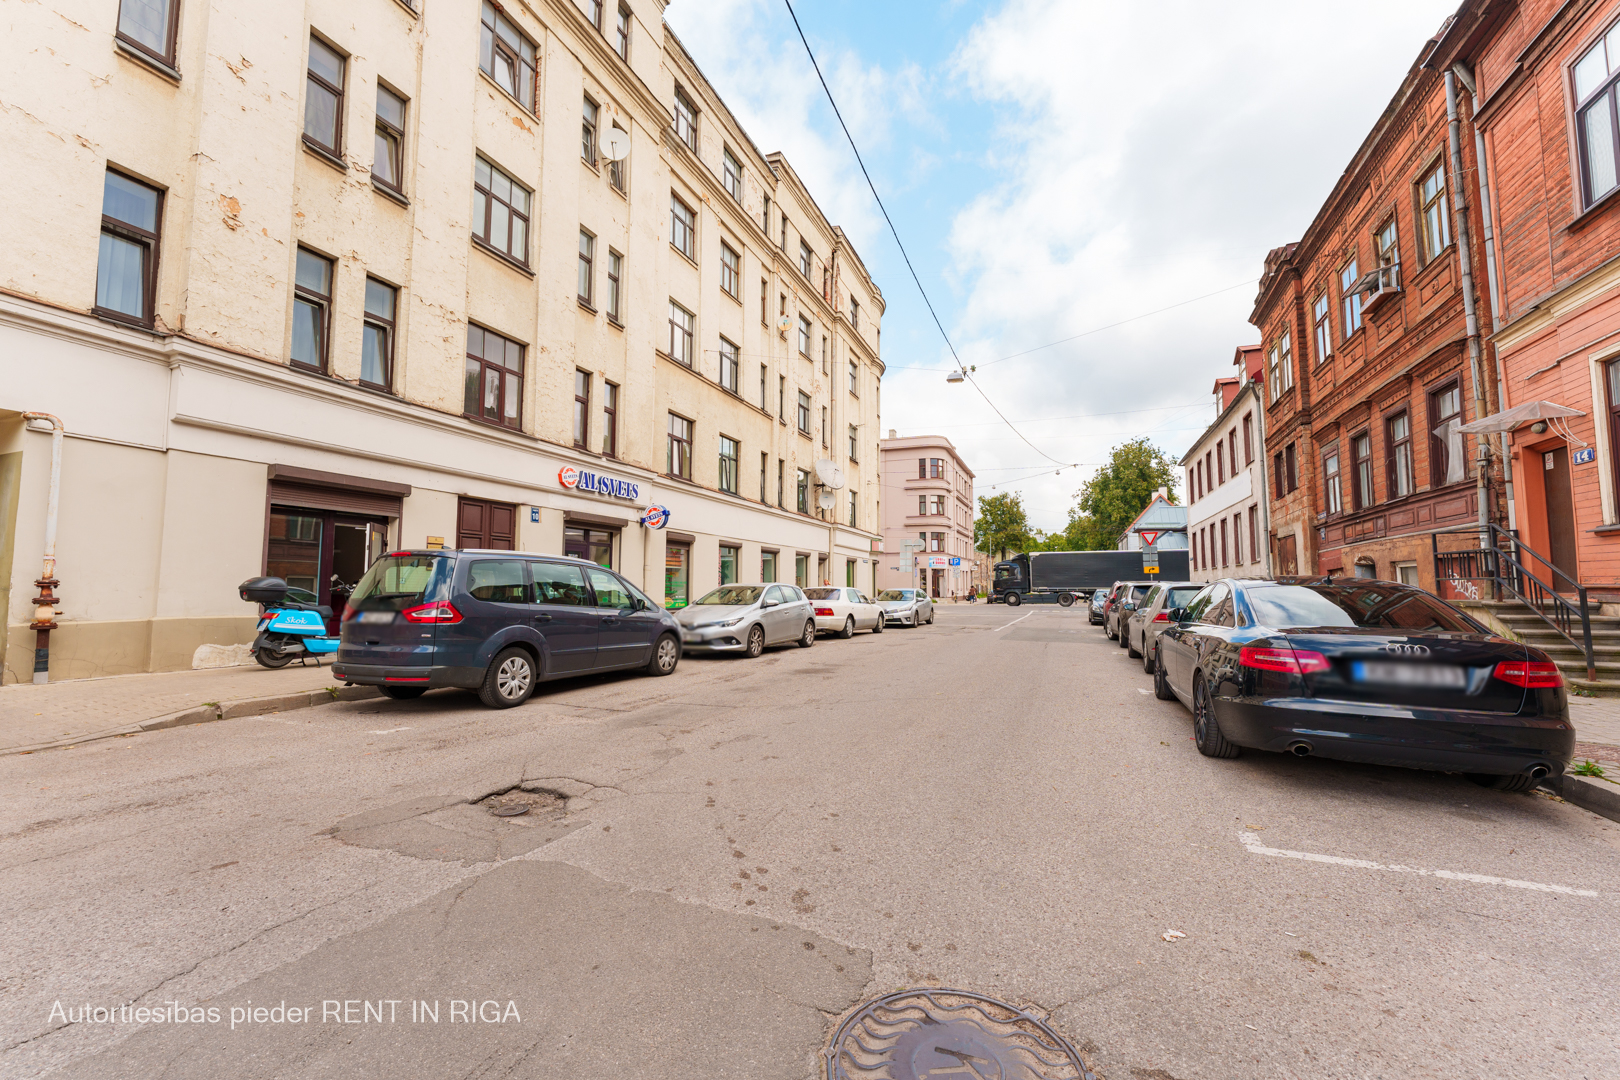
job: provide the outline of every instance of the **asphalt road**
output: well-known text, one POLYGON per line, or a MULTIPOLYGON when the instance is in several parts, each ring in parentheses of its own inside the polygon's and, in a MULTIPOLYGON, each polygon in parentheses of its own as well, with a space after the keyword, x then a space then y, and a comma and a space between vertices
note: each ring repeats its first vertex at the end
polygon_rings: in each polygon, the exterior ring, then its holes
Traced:
POLYGON ((604 677, 552 685, 519 711, 488 712, 469 693, 437 692, 417 702, 360 702, 105 740, 68 750, 0 758, 0 1075, 88 1077, 573 1077, 582 1080, 812 1080, 836 1018, 870 997, 918 984, 965 988, 1041 1010, 1106 1079, 1620 1077, 1620 994, 1614 930, 1620 909, 1620 826, 1543 796, 1490 792, 1453 777, 1255 754, 1214 761, 1195 752, 1185 709, 1151 697, 1149 678, 1076 609, 945 606, 934 626, 772 651, 759 660, 686 658, 672 678, 604 677), (503 792, 534 807, 523 817, 497 818, 476 801, 503 792), (284 1002, 307 1016, 252 1012, 284 1002))

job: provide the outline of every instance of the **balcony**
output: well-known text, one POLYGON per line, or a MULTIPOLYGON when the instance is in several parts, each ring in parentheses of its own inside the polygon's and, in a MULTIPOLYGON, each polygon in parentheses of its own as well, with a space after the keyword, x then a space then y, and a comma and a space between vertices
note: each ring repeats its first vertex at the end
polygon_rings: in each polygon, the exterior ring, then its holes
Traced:
POLYGON ((1353 287, 1352 292, 1365 294, 1362 306, 1362 315, 1369 316, 1387 301, 1400 294, 1400 264, 1392 263, 1374 269, 1359 279, 1353 287))

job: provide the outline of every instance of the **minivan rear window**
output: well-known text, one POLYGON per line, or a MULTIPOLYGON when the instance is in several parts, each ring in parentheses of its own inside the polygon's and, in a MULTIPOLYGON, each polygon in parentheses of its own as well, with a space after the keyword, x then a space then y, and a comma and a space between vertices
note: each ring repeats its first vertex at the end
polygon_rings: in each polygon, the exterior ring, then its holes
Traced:
POLYGON ((361 579, 348 600, 348 606, 355 610, 389 611, 398 612, 423 603, 448 599, 450 571, 454 561, 444 556, 413 554, 409 555, 386 555, 378 559, 361 579))

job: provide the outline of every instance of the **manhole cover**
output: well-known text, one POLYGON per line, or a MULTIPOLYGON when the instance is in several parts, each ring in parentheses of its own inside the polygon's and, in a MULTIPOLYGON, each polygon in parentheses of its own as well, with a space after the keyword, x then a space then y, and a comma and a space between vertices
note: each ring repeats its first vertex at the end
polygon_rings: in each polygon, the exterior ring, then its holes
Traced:
POLYGON ((1042 1020, 1017 1007, 968 991, 929 988, 899 991, 868 1003, 842 1023, 826 1051, 828 1080, 916 1080, 953 1075, 969 1080, 1095 1080, 1071 1045, 1042 1020))
POLYGON ((530 806, 522 804, 508 804, 496 807, 492 810, 493 816, 504 817, 514 817, 529 813, 530 806))

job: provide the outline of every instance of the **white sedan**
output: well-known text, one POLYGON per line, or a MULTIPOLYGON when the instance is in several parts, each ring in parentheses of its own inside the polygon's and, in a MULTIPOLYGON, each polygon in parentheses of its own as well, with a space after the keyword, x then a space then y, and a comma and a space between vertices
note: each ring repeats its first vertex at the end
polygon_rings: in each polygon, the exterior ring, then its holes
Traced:
POLYGON ((803 590, 813 606, 817 631, 836 633, 843 638, 852 637, 857 630, 867 629, 880 634, 884 627, 883 611, 855 588, 820 587, 803 590))

